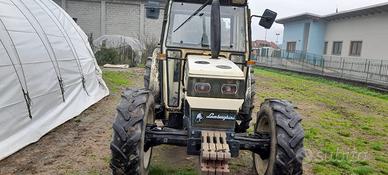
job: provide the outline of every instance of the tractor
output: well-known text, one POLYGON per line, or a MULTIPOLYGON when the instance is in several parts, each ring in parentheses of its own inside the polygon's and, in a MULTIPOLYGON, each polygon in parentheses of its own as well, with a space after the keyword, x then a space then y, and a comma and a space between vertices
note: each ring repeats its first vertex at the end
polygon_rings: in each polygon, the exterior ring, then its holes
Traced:
POLYGON ((254 115, 255 81, 253 70, 254 61, 250 60, 251 42, 251 22, 253 17, 261 17, 259 25, 267 29, 271 27, 275 20, 277 13, 267 9, 262 16, 251 15, 247 0, 167 0, 164 7, 156 0, 148 0, 145 9, 147 18, 157 19, 162 8, 164 13, 160 45, 147 60, 145 68, 144 83, 144 88, 138 89, 128 88, 122 94, 122 99, 117 108, 117 114, 113 126, 113 137, 110 146, 112 154, 110 165, 113 174, 144 175, 148 174, 151 160, 153 147, 164 144, 185 147, 188 155, 198 156, 198 174, 231 174, 228 163, 232 158, 237 158, 242 150, 252 151, 254 174, 263 175, 286 175, 302 174, 302 162, 305 154, 303 146, 304 132, 301 125, 301 117, 290 102, 278 99, 266 99, 260 106, 259 112, 254 115), (253 117, 256 124, 250 124, 253 117))

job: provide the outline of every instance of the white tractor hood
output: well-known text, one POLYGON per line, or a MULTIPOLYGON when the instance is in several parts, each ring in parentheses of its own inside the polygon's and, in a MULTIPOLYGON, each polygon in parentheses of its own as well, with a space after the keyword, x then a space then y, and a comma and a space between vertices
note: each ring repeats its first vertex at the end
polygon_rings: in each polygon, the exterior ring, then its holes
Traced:
POLYGON ((193 55, 188 55, 188 73, 189 77, 202 77, 206 78, 227 79, 245 79, 244 73, 243 72, 236 64, 229 60, 224 58, 216 59, 209 59, 210 57, 209 56, 193 55))

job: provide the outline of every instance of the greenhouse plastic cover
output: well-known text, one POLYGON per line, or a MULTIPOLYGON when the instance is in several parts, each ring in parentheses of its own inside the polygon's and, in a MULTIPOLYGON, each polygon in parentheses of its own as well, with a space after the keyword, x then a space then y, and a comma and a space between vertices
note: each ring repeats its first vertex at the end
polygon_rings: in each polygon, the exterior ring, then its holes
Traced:
POLYGON ((121 35, 104 35, 99 37, 93 41, 93 45, 98 48, 101 48, 104 42, 106 48, 117 48, 123 46, 128 45, 135 51, 142 51, 145 49, 145 45, 137 39, 132 37, 129 37, 121 35))
POLYGON ((101 71, 98 67, 92 51, 87 41, 87 37, 69 15, 51 0, 0 0, 0 160, 8 156, 27 145, 36 141, 49 131, 77 115, 107 95, 109 91, 101 77, 101 71))

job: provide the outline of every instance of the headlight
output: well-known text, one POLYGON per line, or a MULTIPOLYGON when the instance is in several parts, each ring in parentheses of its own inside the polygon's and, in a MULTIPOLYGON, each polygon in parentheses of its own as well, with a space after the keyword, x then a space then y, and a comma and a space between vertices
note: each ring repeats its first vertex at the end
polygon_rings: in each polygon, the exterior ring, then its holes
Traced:
POLYGON ((208 83, 195 83, 195 88, 194 88, 197 94, 198 93, 202 93, 200 94, 209 93, 211 90, 211 85, 208 83))
POLYGON ((222 94, 231 95, 236 94, 238 90, 237 84, 223 84, 221 90, 222 94))
POLYGON ((244 80, 236 80, 220 79, 198 78, 190 77, 187 86, 187 92, 188 96, 197 97, 203 97, 220 98, 241 99, 245 97, 245 89, 244 91, 245 85, 244 80))

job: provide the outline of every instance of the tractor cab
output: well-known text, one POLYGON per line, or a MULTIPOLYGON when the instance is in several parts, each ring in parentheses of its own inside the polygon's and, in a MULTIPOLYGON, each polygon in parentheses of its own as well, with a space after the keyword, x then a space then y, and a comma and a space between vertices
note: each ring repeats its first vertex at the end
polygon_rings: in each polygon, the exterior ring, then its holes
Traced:
MULTIPOLYGON (((210 77, 213 71, 218 74, 218 78, 229 78, 227 72, 232 72, 236 70, 228 70, 209 66, 205 64, 199 64, 189 60, 193 59, 203 59, 201 60, 216 59, 219 64, 233 62, 235 66, 240 68, 239 73, 244 74, 248 70, 244 64, 248 59, 249 44, 248 35, 248 9, 245 3, 239 3, 235 4, 222 1, 220 2, 219 11, 220 17, 217 25, 212 22, 212 4, 206 1, 195 1, 175 0, 169 2, 169 12, 168 17, 163 28, 163 34, 161 52, 166 55, 166 60, 163 68, 168 88, 163 89, 163 93, 169 98, 165 98, 165 105, 170 108, 181 109, 183 102, 179 98, 184 96, 184 89, 192 88, 183 86, 185 75, 182 73, 188 73, 192 69, 203 66, 210 69, 203 69, 200 71, 210 77), (212 52, 212 48, 216 45, 220 45, 217 53, 212 52), (221 75, 216 71, 224 73, 221 75)), ((240 93, 246 92, 244 88, 241 88, 240 93)), ((203 63, 211 63, 208 61, 203 61, 203 63)))

